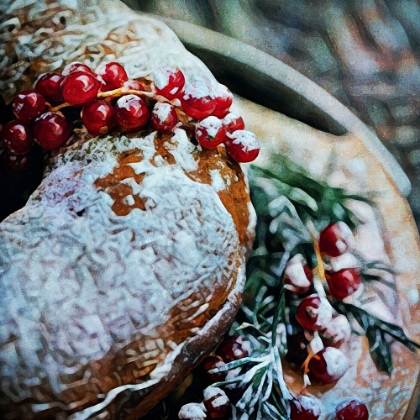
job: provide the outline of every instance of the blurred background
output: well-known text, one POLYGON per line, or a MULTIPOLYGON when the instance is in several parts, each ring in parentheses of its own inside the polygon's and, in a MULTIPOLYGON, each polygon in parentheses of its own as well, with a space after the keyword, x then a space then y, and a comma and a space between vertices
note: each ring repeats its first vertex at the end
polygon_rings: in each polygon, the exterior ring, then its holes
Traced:
POLYGON ((420 224, 420 0, 298 0, 124 0, 131 8, 189 22, 212 29, 250 44, 290 65, 325 89, 349 108, 368 125, 372 127, 387 148, 394 156, 410 178, 413 187, 409 199, 418 228, 420 224))

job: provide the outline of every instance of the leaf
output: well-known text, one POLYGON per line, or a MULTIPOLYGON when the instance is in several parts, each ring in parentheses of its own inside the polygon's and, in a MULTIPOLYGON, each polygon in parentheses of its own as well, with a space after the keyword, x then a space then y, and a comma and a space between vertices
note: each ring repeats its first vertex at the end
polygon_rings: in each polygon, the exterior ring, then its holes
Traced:
POLYGON ((370 347, 370 352, 372 353, 373 359, 378 369, 385 372, 389 375, 391 375, 393 369, 392 354, 390 344, 386 340, 385 333, 377 327, 369 327, 366 332, 370 347))

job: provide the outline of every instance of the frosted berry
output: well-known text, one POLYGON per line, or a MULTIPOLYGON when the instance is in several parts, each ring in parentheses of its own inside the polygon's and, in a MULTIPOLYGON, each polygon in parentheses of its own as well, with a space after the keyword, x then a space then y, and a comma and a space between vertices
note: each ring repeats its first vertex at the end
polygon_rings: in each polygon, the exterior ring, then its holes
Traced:
POLYGON ((319 242, 320 252, 332 257, 336 257, 341 255, 345 253, 353 242, 353 235, 348 225, 343 222, 337 222, 328 225, 320 234, 319 242))
POLYGON ((53 150, 62 146, 70 136, 70 128, 64 116, 54 112, 47 112, 38 117, 33 126, 34 135, 39 142, 42 148, 46 150, 53 150))
POLYGON ((307 264, 305 260, 301 254, 297 254, 291 259, 288 262, 285 269, 284 282, 286 288, 296 294, 304 294, 308 292, 313 283, 313 275, 312 271, 307 264))
POLYGON ((358 268, 345 268, 335 272, 326 272, 325 274, 328 285, 329 290, 332 296, 339 300, 343 300, 345 298, 349 296, 358 290, 361 284, 361 277, 360 272, 358 268))
POLYGON ((291 401, 290 406, 291 411, 290 416, 290 420, 318 420, 321 414, 321 409, 320 404, 318 399, 311 395, 307 395, 299 394, 296 398, 291 401))
POLYGON ((204 403, 207 413, 208 418, 213 419, 218 419, 223 418, 229 414, 230 410, 230 403, 229 399, 226 394, 221 388, 209 386, 203 391, 204 403))
POLYGON ((82 110, 81 115, 82 121, 89 133, 95 136, 108 133, 115 125, 115 113, 114 109, 111 104, 104 100, 95 100, 89 104, 84 106, 82 110))
POLYGON ((190 403, 183 405, 180 409, 178 414, 178 418, 184 420, 206 420, 207 418, 206 411, 205 407, 203 403, 190 403))
POLYGON ((214 148, 223 142, 226 138, 226 129, 222 122, 218 117, 210 116, 197 123, 195 130, 195 136, 198 142, 202 147, 209 148, 214 148))
POLYGON ((185 85, 185 78, 181 70, 177 68, 168 67, 164 66, 157 69, 153 74, 153 79, 155 87, 156 93, 170 100, 172 100, 180 96, 182 92, 185 85))
POLYGON ((345 315, 338 315, 331 320, 326 327, 326 328, 320 331, 320 336, 325 346, 329 346, 338 347, 342 344, 350 339, 351 335, 351 327, 348 320, 345 315))
POLYGON ((13 120, 4 125, 3 129, 1 132, 0 137, 3 141, 8 150, 14 154, 19 155, 28 153, 34 145, 34 138, 32 132, 30 128, 27 124, 22 122, 18 120, 13 120))
POLYGON ((314 355, 310 360, 308 364, 309 372, 309 377, 317 382, 324 384, 330 384, 335 382, 343 376, 349 367, 347 357, 339 350, 333 347, 326 347, 314 355))
POLYGON ((225 143, 227 151, 232 158, 238 162, 243 163, 251 162, 256 159, 258 155, 260 150, 260 146, 258 140, 252 132, 245 130, 237 130, 230 135, 226 140, 225 143))
POLYGON ((225 339, 219 346, 216 351, 216 354, 220 356, 223 360, 226 363, 248 357, 249 353, 243 346, 244 342, 240 336, 232 336, 225 339))
POLYGON ((143 99, 135 95, 125 95, 118 99, 115 110, 117 111, 115 115, 117 123, 123 130, 128 131, 134 131, 139 129, 143 127, 147 122, 149 118, 149 111, 145 102, 143 99))
POLYGON ((301 366, 306 359, 308 355, 307 345, 309 344, 309 340, 307 339, 303 330, 302 330, 294 334, 286 334, 287 346, 287 351, 286 357, 289 362, 293 363, 297 366, 301 366))
POLYGON ((45 73, 40 76, 35 83, 35 91, 42 95, 46 101, 53 105, 57 105, 63 103, 64 99, 61 92, 61 84, 65 77, 56 73, 45 73))
POLYGON ((226 379, 227 372, 220 372, 210 373, 211 370, 224 367, 225 366, 225 362, 223 360, 220 356, 208 356, 203 362, 202 364, 202 368, 204 371, 206 377, 212 382, 218 382, 222 381, 226 379))
POLYGON ((102 63, 96 70, 96 74, 100 76, 103 81, 103 85, 101 87, 101 91, 109 91, 117 89, 123 86, 126 81, 128 81, 128 76, 123 66, 116 62, 110 62, 108 63, 102 63))
POLYGON ((88 73, 92 75, 94 75, 94 73, 92 69, 88 66, 80 62, 73 62, 64 67, 64 68, 61 75, 66 76, 72 73, 79 72, 83 72, 88 73))
POLYGON ((215 102, 215 108, 212 114, 217 117, 221 118, 225 117, 228 113, 233 100, 233 96, 229 89, 223 85, 219 84, 214 86, 212 90, 213 98, 215 102))
POLYGON ((211 96, 211 92, 210 88, 206 83, 201 81, 198 81, 193 83, 186 85, 184 93, 180 97, 182 107, 185 113, 192 118, 199 119, 203 119, 211 115, 215 109, 216 103, 211 96))
POLYGON ((138 80, 127 80, 123 85, 124 88, 127 89, 138 91, 146 91, 147 89, 145 84, 138 80))
POLYGON ((96 97, 101 85, 94 75, 85 72, 77 71, 71 73, 64 78, 61 87, 64 100, 69 104, 75 106, 85 105, 93 101, 96 97))
POLYGON ((359 400, 355 399, 351 399, 353 400, 341 402, 336 408, 336 420, 369 420, 369 413, 367 408, 365 404, 359 400))
POLYGON ((174 107, 167 103, 163 103, 157 102, 154 107, 152 111, 151 121, 154 128, 159 131, 169 131, 173 129, 176 125, 178 121, 178 118, 174 107))
POLYGON ((245 128, 245 124, 243 118, 239 116, 234 113, 228 113, 223 119, 222 121, 226 128, 227 133, 232 133, 238 130, 244 130, 245 128))
POLYGON ((310 330, 319 330, 324 328, 330 321, 332 317, 332 308, 326 299, 315 296, 308 296, 301 301, 298 306, 296 313, 296 319, 299 324, 305 329, 310 330))
POLYGON ((30 123, 32 122, 40 115, 46 110, 46 105, 44 97, 38 93, 33 90, 25 90, 16 95, 12 103, 12 110, 14 114, 17 118, 23 122, 30 123))

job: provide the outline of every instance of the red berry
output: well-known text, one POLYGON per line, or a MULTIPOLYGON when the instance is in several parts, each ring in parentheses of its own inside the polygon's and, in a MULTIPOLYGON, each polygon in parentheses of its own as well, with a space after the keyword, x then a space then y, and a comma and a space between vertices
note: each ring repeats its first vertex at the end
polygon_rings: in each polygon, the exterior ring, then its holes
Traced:
POLYGON ((109 91, 117 89, 123 86, 126 81, 128 81, 128 76, 123 66, 116 62, 111 62, 107 63, 102 63, 96 70, 96 74, 100 76, 104 82, 101 88, 102 91, 109 91))
POLYGON ((229 89, 225 86, 220 84, 212 88, 212 95, 215 102, 215 108, 212 114, 214 116, 221 118, 225 117, 229 112, 230 107, 233 101, 233 96, 229 89))
POLYGON ((45 73, 38 77, 37 81, 35 83, 35 91, 42 95, 46 101, 53 105, 57 105, 63 103, 64 99, 61 92, 61 84, 65 77, 56 73, 45 73))
POLYGON ((154 107, 152 111, 151 122, 155 129, 159 131, 170 131, 177 125, 178 119, 175 109, 171 104, 165 103, 157 102, 154 107))
POLYGON ((216 104, 215 100, 211 97, 211 93, 210 88, 206 83, 201 81, 198 81, 193 83, 186 85, 185 90, 183 94, 180 98, 182 107, 185 113, 192 118, 198 119, 202 119, 212 115, 215 108, 216 104))
POLYGON ((103 100, 95 100, 89 104, 84 106, 82 110, 81 115, 82 121, 89 133, 95 136, 108 133, 115 125, 115 113, 114 109, 107 101, 103 100))
POLYGON ((243 346, 243 339, 239 336, 231 336, 224 340, 219 346, 216 351, 216 354, 220 356, 223 360, 226 363, 248 357, 249 353, 243 346))
POLYGON ((115 116, 118 124, 123 130, 128 131, 134 131, 139 129, 144 126, 147 122, 149 118, 149 111, 145 102, 143 99, 135 95, 126 95, 119 98, 116 104, 116 112, 115 116))
POLYGON ((202 367, 204 371, 207 378, 212 382, 217 382, 224 381, 226 378, 227 372, 209 373, 209 371, 215 369, 220 368, 225 366, 225 363, 220 356, 209 356, 202 362, 202 367))
POLYGON ((176 68, 168 67, 160 67, 153 73, 153 77, 156 93, 170 100, 174 99, 181 94, 185 84, 185 78, 183 74, 180 69, 176 68))
POLYGON ((320 333, 321 338, 325 346, 332 346, 337 348, 341 346, 345 342, 349 340, 351 336, 351 327, 348 320, 345 315, 338 315, 331 320, 326 327, 326 328, 321 330, 320 333))
POLYGON ((285 269, 284 281, 286 288, 296 294, 304 294, 308 292, 313 282, 313 275, 312 271, 306 263, 302 255, 301 254, 297 254, 290 260, 288 262, 285 269))
POLYGON ((64 100, 71 105, 76 106, 84 105, 93 101, 96 97, 100 87, 101 83, 97 80, 95 76, 89 73, 78 71, 71 73, 64 78, 61 87, 64 100))
POLYGON ((290 406, 291 410, 290 417, 291 420, 316 420, 320 417, 321 413, 321 408, 318 399, 313 396, 299 394, 295 399, 291 401, 290 406))
POLYGON ((222 122, 218 117, 210 116, 200 121, 196 126, 195 131, 195 136, 198 142, 202 147, 209 148, 214 148, 223 142, 226 138, 226 129, 222 122))
POLYGON ((332 308, 326 299, 322 298, 321 300, 318 296, 314 295, 306 297, 302 300, 298 306, 296 314, 296 319, 301 326, 305 329, 310 330, 318 330, 322 329, 326 327, 330 321, 332 317, 332 308))
POLYGON ((88 66, 80 62, 73 62, 64 67, 64 68, 61 75, 66 76, 72 73, 79 72, 83 72, 88 73, 94 75, 94 73, 92 69, 88 66))
POLYGON ((28 153, 34 145, 34 138, 30 127, 26 124, 18 120, 14 120, 5 124, 1 133, 1 138, 4 142, 7 148, 14 154, 19 155, 28 153))
POLYGON ((223 123, 225 126, 228 133, 232 133, 238 130, 244 130, 245 128, 245 124, 243 118, 233 113, 229 113, 222 119, 223 123))
POLYGON ((339 350, 333 347, 326 347, 314 355, 310 360, 308 364, 310 378, 323 384, 330 384, 335 382, 343 376, 349 367, 348 361, 345 355, 339 350))
POLYGON ((16 95, 12 103, 12 108, 13 112, 17 118, 23 122, 29 123, 33 121, 46 110, 46 106, 44 97, 38 93, 33 90, 25 90, 16 95))
POLYGON ((286 336, 287 344, 287 348, 288 352, 287 352, 286 356, 289 362, 293 363, 297 366, 301 366, 306 359, 308 355, 307 344, 309 344, 309 340, 307 339, 303 330, 302 330, 294 334, 287 334, 286 336))
POLYGON ((62 146, 70 136, 70 128, 65 118, 60 114, 53 112, 48 112, 41 115, 35 122, 33 128, 34 135, 39 142, 42 148, 46 150, 53 150, 62 146))
POLYGON ((345 253, 348 249, 350 244, 352 243, 353 237, 352 233, 348 225, 343 222, 337 222, 329 225, 321 232, 319 240, 320 252, 332 257, 336 257, 341 255, 345 253))
POLYGON ((226 394, 222 389, 215 387, 210 386, 206 388, 203 392, 204 404, 207 410, 207 414, 208 418, 213 419, 218 419, 223 418, 229 414, 230 410, 230 403, 229 399, 226 394))
POLYGON ((326 272, 325 274, 328 285, 329 290, 332 296, 339 300, 343 300, 345 298, 349 296, 359 289, 361 283, 361 279, 360 272, 358 268, 345 268, 335 272, 326 272))
POLYGON ((243 163, 250 162, 256 159, 259 153, 260 149, 258 140, 252 132, 245 130, 237 130, 227 137, 225 143, 227 151, 232 158, 238 162, 243 163))
POLYGON ((365 404, 358 400, 354 399, 349 401, 345 401, 339 404, 336 409, 336 420, 369 420, 369 413, 367 408, 365 404))

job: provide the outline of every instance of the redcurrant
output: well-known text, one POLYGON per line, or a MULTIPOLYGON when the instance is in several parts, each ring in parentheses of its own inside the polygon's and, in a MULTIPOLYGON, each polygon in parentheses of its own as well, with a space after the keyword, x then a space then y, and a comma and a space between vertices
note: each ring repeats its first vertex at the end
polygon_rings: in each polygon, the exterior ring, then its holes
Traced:
POLYGON ((310 330, 319 330, 324 328, 330 321, 332 317, 332 308, 326 299, 322 299, 317 296, 308 296, 301 301, 298 306, 296 314, 296 319, 301 326, 305 329, 310 330))
POLYGON ((95 99, 100 88, 101 84, 93 74, 79 71, 75 71, 67 75, 64 79, 61 86, 63 98, 69 104, 75 106, 85 105, 91 102, 95 99))
POLYGON ((224 125, 225 125, 227 133, 232 133, 238 130, 244 130, 245 128, 245 124, 243 118, 233 113, 228 113, 222 120, 224 125))
POLYGON ((286 288, 296 294, 304 294, 308 292, 313 282, 313 275, 312 271, 306 263, 302 255, 301 254, 297 254, 290 260, 288 262, 285 269, 284 281, 286 288))
POLYGON ((168 67, 164 66, 157 69, 153 74, 153 78, 156 91, 157 94, 163 96, 168 99, 171 100, 179 97, 183 90, 185 83, 185 78, 181 70, 177 68, 168 67))
POLYGON ((260 146, 258 140, 252 132, 245 130, 237 130, 227 137, 225 143, 227 151, 232 158, 238 162, 243 163, 251 162, 256 159, 258 155, 260 150, 260 146))
POLYGON ((243 346, 243 339, 239 336, 232 336, 225 339, 219 346, 216 351, 216 354, 220 356, 223 360, 226 363, 248 357, 249 353, 243 346))
POLYGON ((33 90, 25 90, 16 95, 12 103, 12 108, 13 112, 17 118, 23 122, 29 123, 33 121, 46 110, 46 105, 44 97, 38 93, 33 90))
POLYGON ((202 147, 209 148, 214 148, 223 142, 226 138, 226 129, 222 122, 218 117, 210 116, 197 123, 195 130, 195 136, 198 142, 202 147))
POLYGON ((290 406, 291 410, 290 417, 291 420, 318 420, 321 414, 321 409, 320 404, 318 399, 313 396, 309 395, 298 394, 296 398, 291 401, 290 406))
POLYGON ((33 128, 34 135, 39 142, 42 148, 46 150, 53 150, 62 146, 70 136, 70 128, 64 116, 54 112, 48 112, 43 114, 35 120, 33 128))
POLYGON ((157 102, 154 107, 152 111, 151 122, 155 129, 159 131, 170 131, 177 125, 178 119, 175 109, 171 104, 165 103, 157 102))
POLYGON ((212 91, 215 103, 215 108, 212 114, 217 117, 222 118, 226 116, 229 112, 230 107, 233 101, 233 96, 229 89, 223 85, 219 84, 214 86, 212 91))
POLYGON ((351 399, 353 400, 341 402, 336 408, 336 420, 369 420, 369 413, 367 408, 365 404, 359 400, 355 399, 351 399))
POLYGON ((225 362, 223 360, 220 356, 209 356, 203 361, 202 365, 205 375, 212 383, 221 381, 225 380, 227 373, 225 372, 209 373, 211 370, 223 367, 225 366, 225 362))
POLYGON ((62 95, 60 86, 63 80, 64 80, 64 76, 56 73, 45 73, 38 77, 37 81, 35 83, 35 91, 42 95, 46 101, 53 105, 57 105, 63 103, 64 99, 62 95))
POLYGON ((184 93, 180 97, 182 107, 185 113, 192 118, 198 119, 202 119, 212 115, 215 108, 216 104, 215 100, 211 97, 211 93, 210 88, 205 82, 201 81, 197 81, 186 85, 184 93))
POLYGON ((145 102, 143 99, 135 95, 129 94, 130 95, 125 95, 119 98, 116 104, 116 112, 115 116, 118 124, 123 130, 128 131, 134 131, 139 129, 143 127, 147 122, 149 118, 149 111, 145 102))
POLYGON ((286 355, 288 361, 296 365, 297 366, 301 366, 306 359, 308 355, 307 346, 309 344, 309 340, 307 339, 303 330, 302 330, 294 334, 286 334, 287 346, 288 351, 286 355))
POLYGON ((226 394, 221 388, 209 386, 203 391, 204 403, 207 410, 207 416, 211 419, 218 419, 223 418, 229 413, 230 409, 230 403, 229 399, 226 394))
POLYGON ((30 127, 26 124, 18 120, 14 120, 9 122, 4 126, 0 136, 3 141, 8 149, 14 154, 19 155, 28 153, 34 145, 34 138, 30 127))
POLYGON ((351 328, 348 320, 345 315, 338 315, 331 320, 326 327, 326 328, 320 331, 320 335, 323 342, 325 346, 340 347, 343 343, 348 341, 351 336, 351 328))
POLYGON ((333 347, 326 347, 314 355, 310 360, 308 364, 310 378, 323 384, 330 384, 335 382, 343 376, 349 367, 347 357, 339 350, 333 347))
POLYGON ((319 243, 320 251, 325 254, 332 257, 336 257, 343 254, 347 251, 353 240, 353 235, 348 225, 343 222, 337 222, 328 225, 320 234, 319 243))
POLYGON ((96 74, 100 76, 103 80, 103 84, 101 87, 101 91, 109 91, 117 89, 123 86, 126 81, 128 81, 128 77, 126 72, 123 66, 117 62, 110 62, 106 63, 102 63, 96 70, 96 74))
POLYGON ((325 274, 328 285, 329 290, 332 296, 339 300, 343 300, 345 298, 349 296, 359 289, 362 281, 361 280, 360 272, 358 268, 345 268, 335 272, 326 272, 325 274))
POLYGON ((108 133, 115 125, 115 113, 114 109, 107 101, 103 100, 95 100, 89 104, 84 106, 82 110, 81 115, 82 121, 89 133, 95 136, 108 133))

